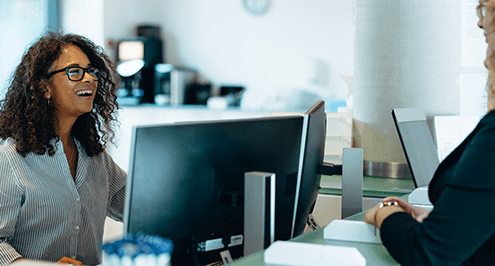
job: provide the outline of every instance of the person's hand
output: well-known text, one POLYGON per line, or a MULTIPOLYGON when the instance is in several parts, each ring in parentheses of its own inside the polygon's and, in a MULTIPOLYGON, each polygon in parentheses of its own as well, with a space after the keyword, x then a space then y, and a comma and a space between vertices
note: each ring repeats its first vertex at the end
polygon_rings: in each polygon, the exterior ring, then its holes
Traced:
POLYGON ((366 212, 364 221, 375 226, 376 227, 380 228, 383 221, 390 215, 396 212, 403 211, 408 213, 417 221, 421 223, 424 219, 428 217, 430 211, 429 211, 417 206, 415 206, 400 198, 396 197, 387 197, 381 202, 386 203, 393 203, 393 205, 387 206, 383 208, 376 206, 366 212))
POLYGON ((57 263, 62 264, 66 264, 79 265, 83 265, 83 263, 77 260, 64 256, 65 257, 63 257, 58 261, 57 262, 57 263))
POLYGON ((380 208, 379 205, 378 205, 371 209, 366 212, 364 218, 364 222, 372 225, 378 228, 380 228, 383 221, 390 215, 396 212, 404 212, 405 210, 397 205, 385 206, 387 207, 380 208))
POLYGON ((11 264, 24 260, 25 260, 25 259, 21 257, 17 259, 12 262, 11 264))
POLYGON ((388 197, 383 200, 383 202, 397 202, 399 207, 401 207, 407 212, 416 220, 420 223, 422 223, 424 219, 428 217, 430 213, 430 211, 429 211, 417 206, 415 206, 400 198, 396 197, 388 197))

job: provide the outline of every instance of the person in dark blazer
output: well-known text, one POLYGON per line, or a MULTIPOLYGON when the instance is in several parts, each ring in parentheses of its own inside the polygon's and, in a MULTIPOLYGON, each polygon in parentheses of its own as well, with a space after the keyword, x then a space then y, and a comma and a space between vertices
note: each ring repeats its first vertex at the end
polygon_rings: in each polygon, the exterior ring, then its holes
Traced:
POLYGON ((493 101, 495 97, 494 75, 495 23, 495 0, 480 0, 477 10, 480 19, 478 24, 484 31, 488 45, 487 55, 485 65, 489 71, 488 91, 489 111, 480 121, 478 125, 468 137, 439 165, 429 186, 429 198, 434 207, 431 212, 412 205, 400 198, 394 197, 385 198, 381 204, 367 211, 365 215, 365 221, 379 228, 382 242, 392 256, 402 265, 495 265, 495 114, 493 101))

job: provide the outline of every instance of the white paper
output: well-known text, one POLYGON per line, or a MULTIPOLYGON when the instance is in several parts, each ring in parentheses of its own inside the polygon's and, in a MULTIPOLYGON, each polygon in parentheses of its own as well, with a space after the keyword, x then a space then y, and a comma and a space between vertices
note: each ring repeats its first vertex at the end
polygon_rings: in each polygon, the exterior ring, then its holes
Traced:
POLYGON ((487 88, 486 90, 488 75, 488 72, 482 73, 460 74, 460 110, 459 115, 464 116, 481 116, 487 113, 487 88))
POLYGON ((483 32, 483 30, 479 28, 477 24, 479 20, 476 11, 476 7, 480 2, 477 0, 462 0, 462 29, 461 52, 461 67, 483 67, 483 63, 486 56, 486 52, 487 46, 483 32))
POLYGON ((437 143, 437 148, 439 159, 441 162, 469 135, 476 126, 480 120, 481 116, 435 116, 434 119, 435 131, 437 143))
POLYGON ((311 243, 302 243, 291 241, 276 241, 265 250, 264 255, 264 259, 265 265, 290 266, 325 266, 329 265, 336 266, 366 266, 366 260, 360 252, 354 247, 315 244, 311 243))

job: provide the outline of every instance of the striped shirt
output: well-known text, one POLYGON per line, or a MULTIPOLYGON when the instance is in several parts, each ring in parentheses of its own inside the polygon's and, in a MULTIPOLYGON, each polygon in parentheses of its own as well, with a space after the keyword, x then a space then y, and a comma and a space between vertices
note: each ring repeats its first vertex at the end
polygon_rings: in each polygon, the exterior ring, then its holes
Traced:
POLYGON ((125 185, 126 173, 120 169, 106 152, 89 158, 80 143, 76 140, 77 149, 79 153, 75 180, 71 177, 69 166, 60 141, 55 144, 57 151, 54 156, 29 153, 25 158, 16 152, 14 140, 0 140, 0 265, 6 265, 20 257, 36 260, 57 261, 64 256, 71 257, 87 265, 99 264, 101 260, 101 249, 105 217, 108 216, 115 220, 122 221, 125 198, 125 185))

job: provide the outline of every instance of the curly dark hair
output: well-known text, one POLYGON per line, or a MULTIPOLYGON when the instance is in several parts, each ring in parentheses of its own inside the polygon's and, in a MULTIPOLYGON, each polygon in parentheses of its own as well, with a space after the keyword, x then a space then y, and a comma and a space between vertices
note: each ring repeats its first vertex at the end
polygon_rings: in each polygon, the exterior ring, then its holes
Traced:
POLYGON ((58 124, 56 113, 56 108, 52 106, 44 96, 47 89, 49 80, 46 76, 50 67, 59 57, 63 48, 70 44, 78 47, 86 54, 92 65, 100 69, 100 77, 92 111, 84 114, 78 118, 73 126, 71 134, 82 144, 88 156, 98 155, 103 152, 108 142, 113 142, 115 134, 113 128, 117 121, 113 114, 119 109, 116 96, 116 74, 115 67, 108 56, 104 54, 103 49, 87 38, 76 34, 64 34, 59 31, 48 31, 39 38, 23 55, 22 60, 13 73, 5 97, 0 103, 0 138, 4 139, 11 138, 16 141, 16 151, 24 157, 31 152, 41 155, 47 152, 51 156, 55 155, 56 150, 53 144, 60 140, 57 130, 58 124))

